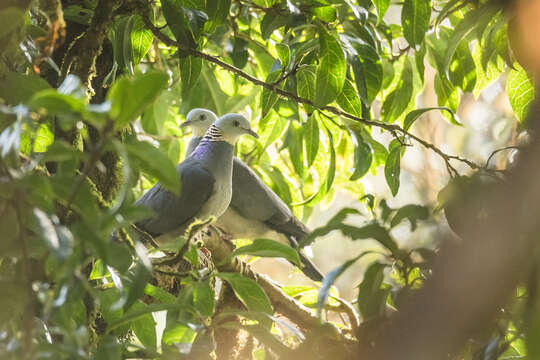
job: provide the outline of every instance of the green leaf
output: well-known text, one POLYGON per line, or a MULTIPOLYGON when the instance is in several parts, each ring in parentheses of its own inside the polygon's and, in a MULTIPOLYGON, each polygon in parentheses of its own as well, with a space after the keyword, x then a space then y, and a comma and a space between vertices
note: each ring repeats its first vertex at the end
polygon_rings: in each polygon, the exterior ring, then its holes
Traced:
MULTIPOLYGON (((151 313, 145 315, 132 322, 131 326, 134 332, 137 337, 145 347, 152 348, 156 348, 157 344, 156 323, 151 313)), ((148 305, 144 304, 140 300, 133 305, 132 310, 135 311, 144 311, 148 305)))
POLYGON ((183 305, 174 303, 175 304, 150 304, 143 308, 137 309, 138 310, 132 309, 129 312, 113 321, 107 321, 108 323, 107 331, 110 332, 115 329, 138 319, 143 318, 148 314, 161 311, 167 311, 176 310, 180 309, 183 305))
MULTIPOLYGON (((309 100, 314 102, 316 87, 315 89, 316 77, 316 67, 313 65, 307 65, 300 68, 296 74, 297 84, 297 94, 301 97, 309 100)), ((313 113, 313 107, 309 105, 304 105, 308 113, 313 113)))
POLYGON ((382 116, 386 122, 392 122, 402 116, 411 99, 413 90, 413 74, 411 60, 406 56, 404 67, 399 80, 395 89, 386 97, 382 106, 381 113, 382 116))
POLYGON ((377 14, 378 22, 381 22, 388 9, 390 4, 390 0, 373 0, 373 3, 377 11, 377 14))
POLYGON ((81 99, 70 95, 58 93, 55 89, 45 89, 34 94, 31 98, 28 103, 29 108, 36 111, 41 109, 46 110, 47 113, 57 115, 61 114, 80 113, 84 112, 86 108, 85 102, 81 99))
POLYGON ((461 40, 464 38, 474 30, 478 28, 485 28, 486 25, 500 9, 500 8, 491 4, 486 5, 466 13, 465 17, 458 24, 455 28, 447 44, 447 45, 442 66, 442 68, 438 70, 444 72, 448 71, 449 66, 455 52, 461 40))
MULTIPOLYGON (((273 106, 274 106, 278 99, 278 94, 268 89, 264 88, 261 94, 261 99, 262 115, 263 119, 268 113, 273 106)), ((266 79, 266 83, 273 83, 279 79, 281 75, 281 70, 277 70, 270 73, 266 79)))
POLYGON ((426 220, 429 216, 429 210, 425 206, 410 204, 402 207, 398 210, 392 219, 390 225, 392 227, 394 227, 400 223, 404 219, 408 219, 410 223, 412 232, 416 229, 416 222, 419 220, 426 220))
POLYGON ((314 230, 300 241, 299 246, 301 248, 306 246, 310 244, 318 237, 324 236, 332 231, 337 229, 343 222, 348 215, 353 214, 359 214, 359 210, 352 208, 343 208, 327 222, 327 224, 314 230))
POLYGON ((265 171, 270 178, 272 182, 272 188, 286 204, 291 205, 292 199, 289 187, 281 171, 273 166, 265 171))
POLYGON ((54 221, 44 212, 36 207, 33 211, 33 215, 37 226, 36 232, 46 244, 51 251, 53 255, 62 260, 66 259, 72 254, 74 242, 73 236, 68 228, 60 225, 56 222, 59 220, 54 221))
POLYGON ((225 273, 221 272, 216 275, 226 281, 233 289, 239 300, 246 306, 249 311, 262 312, 269 314, 273 314, 273 309, 269 299, 261 287, 256 282, 237 273, 225 273))
POLYGON ((422 42, 429 28, 431 12, 431 5, 430 0, 404 0, 401 16, 401 21, 403 29, 403 34, 408 43, 414 48, 417 48, 422 42))
POLYGON ((163 90, 167 87, 168 81, 168 77, 165 73, 151 71, 144 74, 131 77, 124 77, 118 80, 113 86, 109 92, 107 97, 111 104, 110 116, 115 120, 115 128, 120 129, 136 119, 149 106, 153 103, 163 90))
MULTIPOLYGON (((196 48, 196 40, 189 21, 187 17, 185 9, 182 6, 183 2, 180 0, 162 0, 161 3, 164 16, 171 31, 178 42, 189 48, 196 48)), ((180 51, 180 55, 184 53, 180 51)))
POLYGON ((303 125, 303 137, 305 153, 305 158, 307 162, 307 166, 310 167, 316 159, 319 148, 319 142, 320 132, 318 123, 318 119, 317 115, 313 114, 307 118, 306 125, 303 125))
POLYGON ((319 29, 319 35, 320 49, 319 54, 320 58, 316 73, 316 86, 314 104, 318 107, 322 107, 335 100, 341 91, 345 82, 346 70, 346 63, 344 53, 337 39, 325 29, 321 26, 319 29))
POLYGON ((233 47, 232 45, 232 51, 227 53, 231 57, 233 61, 233 65, 241 69, 244 68, 247 63, 249 58, 248 47, 248 42, 244 39, 237 37, 232 38, 233 47))
POLYGON ((270 239, 257 239, 249 245, 240 247, 234 250, 231 256, 248 255, 263 257, 280 257, 288 260, 299 267, 301 267, 301 264, 299 256, 296 250, 286 245, 270 239))
POLYGON ((8 72, 2 79, 0 82, 0 96, 6 103, 14 105, 28 101, 34 94, 42 90, 50 89, 50 85, 41 77, 34 75, 30 75, 14 72, 8 72))
POLYGON ((131 159, 136 161, 136 162, 140 168, 150 175, 156 177, 159 181, 166 189, 176 194, 179 194, 181 185, 180 186, 180 181, 174 165, 163 153, 149 143, 141 141, 139 142, 133 142, 125 144, 126 148, 131 159))
POLYGON ((362 118, 362 104, 359 97, 350 80, 346 79, 342 90, 336 100, 341 109, 349 113, 362 118))
POLYGON ((214 312, 215 302, 215 295, 210 283, 210 280, 204 280, 206 281, 194 282, 193 285, 193 297, 194 307, 198 310, 200 314, 207 317, 212 316, 214 312))
POLYGON ((362 178, 367 172, 371 166, 373 159, 373 152, 369 144, 365 142, 360 132, 349 130, 354 148, 354 171, 349 179, 353 181, 362 178))
POLYGON ((413 110, 406 115, 403 126, 405 130, 409 130, 412 125, 421 115, 428 111, 434 110, 438 110, 445 111, 449 113, 451 117, 451 122, 456 125, 462 125, 455 116, 454 112, 448 108, 440 106, 442 107, 432 107, 413 110))
POLYGON ((304 178, 305 172, 306 174, 303 158, 303 150, 302 146, 303 140, 303 133, 302 126, 295 122, 291 122, 283 143, 283 146, 287 148, 289 155, 289 157, 293 165, 293 168, 300 178, 304 178))
POLYGON ((457 109, 459 102, 459 95, 458 88, 455 88, 448 79, 437 74, 434 81, 434 88, 437 95, 438 104, 441 106, 445 106, 455 113, 457 109))
POLYGON ((176 297, 168 292, 163 290, 160 288, 150 284, 147 284, 144 293, 147 295, 151 296, 162 303, 174 303, 176 299, 176 297))
POLYGON ((205 25, 205 31, 209 33, 213 33, 217 28, 219 26, 224 23, 227 18, 231 4, 231 0, 206 0, 206 13, 209 18, 205 25))
POLYGON ((320 6, 312 9, 313 13, 316 17, 324 22, 332 22, 336 20, 336 9, 332 6, 320 6))
POLYGON ((456 50, 450 64, 448 73, 449 79, 455 86, 459 86, 464 92, 472 92, 475 86, 476 80, 476 70, 475 63, 470 50, 468 41, 461 41, 456 50))
POLYGON ((529 111, 530 105, 534 98, 534 87, 525 70, 521 66, 516 66, 516 69, 511 70, 508 76, 506 90, 512 108, 517 117, 520 122, 524 121, 529 111))
POLYGON ((376 223, 372 223, 359 228, 345 224, 341 224, 338 228, 344 235, 349 237, 354 240, 374 239, 382 245, 391 252, 394 257, 399 257, 400 253, 399 249, 396 243, 392 238, 389 233, 387 229, 376 223))
POLYGON ((201 73, 202 67, 202 59, 197 57, 191 56, 187 56, 185 57, 181 57, 179 61, 181 79, 182 81, 182 95, 185 97, 189 97, 190 91, 194 86, 197 82, 201 73))
POLYGON ((261 34, 263 39, 268 39, 275 30, 287 24, 288 18, 285 16, 269 12, 264 15, 264 16, 260 24, 261 34))
POLYGON ((288 45, 282 43, 278 43, 277 45, 276 43, 276 50, 281 63, 281 68, 284 69, 288 68, 289 66, 290 61, 291 57, 291 53, 290 49, 288 45))
POLYGON ((347 261, 338 267, 327 273, 323 278, 321 287, 319 290, 316 307, 318 316, 321 318, 322 312, 330 294, 330 290, 333 285, 339 276, 343 274, 347 269, 362 257, 371 252, 365 252, 360 255, 354 258, 347 261))
POLYGON ((390 189, 393 196, 397 194, 400 184, 400 169, 401 151, 401 147, 396 147, 390 151, 385 165, 385 175, 386 181, 390 189))
MULTIPOLYGON (((352 44, 358 55, 351 60, 351 63, 354 74, 355 82, 360 96, 366 104, 371 104, 378 94, 383 84, 383 67, 380 56, 375 49, 370 45, 353 42, 352 44)), ((393 74, 385 74, 384 79, 392 79, 393 74)), ((389 68, 393 71, 393 67, 389 68)))
POLYGON ((24 25, 24 20, 25 12, 17 7, 5 7, 0 13, 0 22, 2 25, 0 28, 0 38, 2 38, 18 28, 24 25))
POLYGON ((364 278, 359 286, 358 305, 360 312, 364 320, 366 320, 384 314, 387 296, 390 290, 381 288, 384 278, 384 270, 388 265, 375 262, 369 266, 364 275, 364 278))
POLYGON ((131 43, 133 64, 136 65, 140 63, 140 62, 148 52, 152 45, 153 39, 153 33, 149 30, 145 28, 145 25, 142 19, 139 15, 135 15, 133 22, 133 25, 131 33, 131 43))
POLYGON ((151 279, 151 270, 140 259, 136 264, 134 268, 130 269, 130 273, 129 278, 131 281, 129 288, 129 292, 123 307, 124 311, 127 312, 144 294, 145 289, 147 284, 151 279))

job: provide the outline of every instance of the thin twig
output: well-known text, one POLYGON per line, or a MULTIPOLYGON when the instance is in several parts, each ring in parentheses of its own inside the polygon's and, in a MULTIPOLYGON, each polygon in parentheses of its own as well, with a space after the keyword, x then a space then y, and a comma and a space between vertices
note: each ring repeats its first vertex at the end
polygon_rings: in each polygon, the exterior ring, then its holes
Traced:
POLYGON ((518 146, 512 145, 514 146, 508 146, 494 150, 490 155, 486 161, 484 167, 486 170, 489 166, 489 164, 494 155, 495 155, 500 152, 512 149, 520 150, 521 148, 518 146))

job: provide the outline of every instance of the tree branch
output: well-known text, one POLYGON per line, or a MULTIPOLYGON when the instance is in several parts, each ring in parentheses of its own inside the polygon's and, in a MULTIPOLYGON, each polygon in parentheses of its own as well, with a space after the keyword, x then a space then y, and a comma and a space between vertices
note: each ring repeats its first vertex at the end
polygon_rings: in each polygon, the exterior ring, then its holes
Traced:
POLYGON ((439 148, 395 124, 391 124, 380 121, 364 119, 341 110, 333 106, 326 106, 318 107, 310 100, 281 89, 275 84, 268 83, 260 80, 253 76, 246 73, 240 69, 213 56, 196 49, 190 48, 170 38, 161 32, 151 21, 144 6, 141 10, 141 15, 146 26, 160 41, 169 46, 176 47, 189 54, 203 59, 237 75, 247 80, 256 85, 269 90, 281 96, 299 103, 312 106, 320 111, 325 111, 361 123, 365 125, 378 127, 391 132, 396 132, 409 137, 428 149, 433 151, 444 160, 449 171, 453 176, 452 172, 457 173, 456 169, 451 164, 451 160, 459 161, 467 165, 473 169, 480 169, 483 167, 472 161, 456 155, 451 155, 444 152, 439 148))

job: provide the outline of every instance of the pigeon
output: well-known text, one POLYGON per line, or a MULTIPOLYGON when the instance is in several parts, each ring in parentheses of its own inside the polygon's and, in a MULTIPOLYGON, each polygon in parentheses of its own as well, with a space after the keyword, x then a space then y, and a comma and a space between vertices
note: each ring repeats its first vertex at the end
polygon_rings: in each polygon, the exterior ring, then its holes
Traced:
MULTIPOLYGON (((299 220, 295 216, 282 199, 269 188, 251 168, 239 159, 234 156, 233 161, 232 188, 232 197, 229 207, 217 220, 215 225, 222 229, 234 238, 246 238, 250 239, 263 238, 279 241, 297 249, 299 241, 311 231, 299 220)), ((192 136, 187 149, 188 154, 194 151, 208 128, 217 117, 211 110, 196 108, 189 112, 182 126, 192 128, 192 136)), ((307 276, 313 280, 322 281, 323 275, 308 257, 299 251, 300 257, 304 266, 301 270, 307 276)))
POLYGON ((232 178, 233 152, 234 144, 241 135, 248 134, 258 139, 258 135, 251 129, 248 119, 239 114, 227 114, 216 120, 208 129, 198 144, 183 162, 175 167, 181 183, 180 194, 176 195, 165 189, 158 183, 142 195, 135 204, 153 211, 154 215, 134 223, 137 227, 154 237, 159 245, 179 235, 183 235, 186 230, 195 220, 206 221, 212 217, 218 218, 226 211, 231 200, 232 192, 232 178))

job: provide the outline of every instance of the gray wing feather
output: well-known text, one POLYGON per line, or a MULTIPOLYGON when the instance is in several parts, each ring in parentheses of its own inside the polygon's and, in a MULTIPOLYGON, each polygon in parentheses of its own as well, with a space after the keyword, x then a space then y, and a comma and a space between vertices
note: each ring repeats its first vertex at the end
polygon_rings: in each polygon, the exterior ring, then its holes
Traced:
POLYGON ((162 235, 186 225, 197 215, 212 193, 215 180, 209 172, 188 159, 177 166, 177 172, 181 179, 181 186, 180 195, 176 195, 164 189, 159 183, 155 185, 136 201, 136 205, 145 207, 154 211, 155 215, 135 223, 138 227, 154 236, 162 235))
POLYGON ((237 158, 234 158, 233 167, 233 194, 230 206, 234 208, 239 214, 249 219, 257 220, 265 223, 271 228, 276 231, 284 234, 293 236, 299 239, 306 235, 309 231, 306 226, 297 219, 292 212, 279 196, 270 189, 250 167, 237 158))

